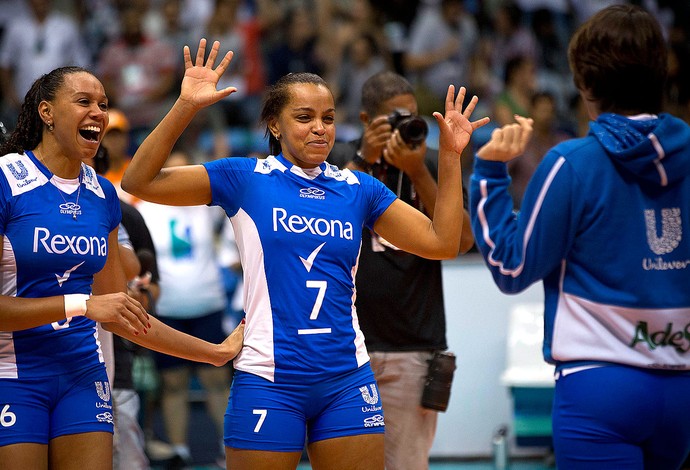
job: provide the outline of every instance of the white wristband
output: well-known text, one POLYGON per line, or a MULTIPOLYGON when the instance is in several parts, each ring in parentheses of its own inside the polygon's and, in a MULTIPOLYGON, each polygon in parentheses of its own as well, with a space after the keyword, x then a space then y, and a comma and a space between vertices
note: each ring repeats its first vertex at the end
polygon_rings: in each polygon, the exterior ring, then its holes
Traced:
POLYGON ((84 294, 65 294, 64 297, 64 304, 65 314, 66 318, 85 315, 87 310, 86 302, 90 297, 90 295, 84 294))

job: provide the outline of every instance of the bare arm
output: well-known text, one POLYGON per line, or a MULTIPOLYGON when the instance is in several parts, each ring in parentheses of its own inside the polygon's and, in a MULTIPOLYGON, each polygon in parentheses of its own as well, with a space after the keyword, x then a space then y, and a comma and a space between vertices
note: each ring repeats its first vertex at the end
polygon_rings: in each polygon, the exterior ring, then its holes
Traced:
POLYGON ((128 330, 124 330, 117 326, 112 329, 113 333, 128 339, 135 343, 152 350, 193 361, 211 364, 217 366, 222 366, 235 357, 240 351, 243 345, 244 327, 244 322, 240 323, 230 335, 220 344, 214 344, 179 331, 164 324, 154 317, 151 317, 151 327, 146 335, 131 335, 128 330))
POLYGON ((374 227, 375 231, 392 243, 404 250, 429 259, 446 259, 456 257, 459 251, 463 222, 462 178, 460 157, 474 130, 489 122, 487 117, 470 123, 469 119, 477 103, 476 95, 470 102, 463 113, 462 106, 466 91, 463 86, 455 99, 453 85, 448 88, 445 107, 445 117, 436 111, 434 115, 440 128, 439 149, 439 174, 438 191, 432 219, 423 214, 400 200, 396 200, 379 218, 374 227))
POLYGON ((199 110, 214 103, 236 91, 233 86, 220 90, 216 89, 218 81, 230 63, 233 53, 227 52, 217 67, 213 68, 220 46, 217 40, 213 45, 207 61, 204 63, 206 40, 201 39, 194 64, 188 46, 184 47, 185 74, 182 83, 180 96, 168 113, 139 147, 123 177, 122 188, 127 192, 147 201, 171 205, 202 205, 211 202, 210 182, 204 166, 198 165, 190 165, 166 168, 162 168, 176 141, 199 110))
POLYGON ((472 232, 470 216, 467 210, 463 208, 463 222, 461 235, 460 246, 459 254, 465 254, 473 247, 475 243, 474 236, 472 232))
MULTIPOLYGON (((208 363, 216 365, 223 365, 233 358, 239 351, 242 345, 244 325, 239 326, 222 344, 213 344, 183 333, 164 324, 154 317, 149 316, 146 323, 150 325, 145 334, 137 334, 128 328, 117 322, 101 321, 103 328, 147 348, 164 353, 194 361, 208 363)), ((117 229, 109 238, 110 246, 108 258, 104 267, 94 278, 93 294, 105 294, 93 296, 87 303, 90 309, 116 308, 118 304, 110 305, 115 301, 125 300, 143 310, 140 304, 126 294, 126 280, 124 271, 120 263, 120 255, 117 243, 117 229)))
POLYGON ((119 249, 120 253, 121 263, 125 272, 125 276, 128 280, 133 278, 137 276, 141 269, 141 265, 137 256, 133 249, 127 246, 123 245, 119 245, 119 249))

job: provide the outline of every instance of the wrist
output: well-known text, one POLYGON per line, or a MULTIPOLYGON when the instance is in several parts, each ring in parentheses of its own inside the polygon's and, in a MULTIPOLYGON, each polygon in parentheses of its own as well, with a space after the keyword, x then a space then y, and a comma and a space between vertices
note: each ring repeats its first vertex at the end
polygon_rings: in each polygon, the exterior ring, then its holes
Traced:
POLYGON ((86 302, 90 299, 90 295, 84 294, 67 294, 63 296, 64 300, 64 305, 65 317, 68 318, 78 316, 85 316, 87 311, 87 307, 86 302))
POLYGON ((362 168, 367 169, 371 166, 370 165, 364 157, 361 151, 361 150, 358 149, 352 159, 352 162, 356 164, 357 166, 362 168))

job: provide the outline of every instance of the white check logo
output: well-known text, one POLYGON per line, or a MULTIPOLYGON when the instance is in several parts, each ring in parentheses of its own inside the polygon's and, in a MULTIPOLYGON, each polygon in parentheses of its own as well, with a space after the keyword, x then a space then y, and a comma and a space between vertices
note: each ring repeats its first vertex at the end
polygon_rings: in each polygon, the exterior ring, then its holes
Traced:
POLYGON ((325 242, 320 245, 309 255, 307 259, 302 258, 301 256, 299 257, 308 273, 311 269, 314 261, 317 255, 326 242, 325 242))
POLYGON ((71 273, 81 266, 86 261, 82 261, 82 262, 68 270, 64 272, 65 273, 61 276, 55 273, 59 286, 61 287, 63 283, 69 279, 71 273))

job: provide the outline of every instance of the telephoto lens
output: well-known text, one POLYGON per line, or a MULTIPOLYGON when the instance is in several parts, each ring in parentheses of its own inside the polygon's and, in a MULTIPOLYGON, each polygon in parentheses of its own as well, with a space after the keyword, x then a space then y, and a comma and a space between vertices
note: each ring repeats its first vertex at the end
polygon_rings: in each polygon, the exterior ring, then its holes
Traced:
POLYGON ((429 368, 423 392, 421 405, 426 408, 444 412, 446 411, 449 403, 451 387, 455 369, 456 369, 456 356, 451 352, 444 351, 434 352, 434 355, 429 362, 429 368))
POLYGON ((426 122, 423 118, 412 114, 408 111, 403 109, 397 109, 388 116, 388 120, 394 130, 398 129, 401 137, 408 146, 415 147, 421 144, 426 138, 428 134, 428 126, 426 122))

